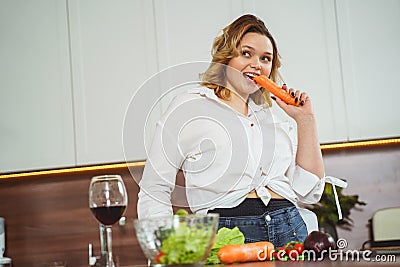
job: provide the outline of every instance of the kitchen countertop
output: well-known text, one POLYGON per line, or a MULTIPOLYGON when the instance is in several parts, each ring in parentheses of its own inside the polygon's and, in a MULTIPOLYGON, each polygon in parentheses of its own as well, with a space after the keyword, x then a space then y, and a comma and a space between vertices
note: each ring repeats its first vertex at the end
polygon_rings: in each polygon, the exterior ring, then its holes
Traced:
MULTIPOLYGON (((343 257, 342 260, 331 260, 327 259, 320 261, 311 261, 307 260, 295 261, 271 261, 255 262, 236 264, 232 265, 232 267, 318 267, 342 266, 351 267, 360 267, 367 266, 365 267, 376 266, 389 267, 400 266, 400 255, 371 255, 369 258, 370 260, 357 259, 356 257, 352 258, 350 254, 349 254, 346 261, 346 257, 343 257)), ((220 267, 224 266, 227 267, 231 265, 204 265, 204 267, 220 267)), ((135 265, 133 266, 124 266, 127 267, 147 267, 147 265, 135 265)))

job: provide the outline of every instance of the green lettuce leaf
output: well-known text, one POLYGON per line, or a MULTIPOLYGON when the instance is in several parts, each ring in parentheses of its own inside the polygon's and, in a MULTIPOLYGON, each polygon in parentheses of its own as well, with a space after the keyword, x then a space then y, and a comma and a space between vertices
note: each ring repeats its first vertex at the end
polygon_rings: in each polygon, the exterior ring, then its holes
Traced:
POLYGON ((233 229, 229 229, 229 228, 224 227, 219 229, 217 233, 215 242, 214 243, 210 253, 206 261, 206 264, 219 264, 221 263, 217 255, 218 250, 222 247, 226 245, 233 244, 244 244, 244 240, 245 240, 243 233, 240 231, 238 227, 234 227, 233 229))

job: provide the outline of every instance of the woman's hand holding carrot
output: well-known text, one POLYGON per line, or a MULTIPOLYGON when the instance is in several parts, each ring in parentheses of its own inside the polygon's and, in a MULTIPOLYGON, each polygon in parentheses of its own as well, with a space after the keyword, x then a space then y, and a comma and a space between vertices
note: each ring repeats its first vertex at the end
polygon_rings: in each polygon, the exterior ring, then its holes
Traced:
POLYGON ((253 78, 255 82, 261 86, 266 89, 275 96, 274 99, 281 108, 291 117, 297 121, 301 119, 302 115, 313 115, 311 103, 307 94, 298 90, 295 91, 293 88, 288 89, 285 83, 281 88, 271 80, 265 75, 260 75, 253 78))
POLYGON ((282 86, 282 91, 286 91, 296 99, 299 104, 299 106, 295 106, 286 103, 277 97, 275 100, 279 107, 283 109, 285 112, 297 122, 299 122, 305 119, 308 120, 307 118, 314 117, 314 113, 312 107, 311 101, 308 95, 304 92, 300 92, 299 90, 295 91, 293 88, 287 89, 286 85, 282 86))
POLYGON ((287 104, 295 106, 299 106, 301 102, 295 101, 295 97, 287 92, 281 88, 266 76, 264 75, 260 75, 255 77, 254 76, 254 81, 274 95, 277 99, 278 98, 287 104))

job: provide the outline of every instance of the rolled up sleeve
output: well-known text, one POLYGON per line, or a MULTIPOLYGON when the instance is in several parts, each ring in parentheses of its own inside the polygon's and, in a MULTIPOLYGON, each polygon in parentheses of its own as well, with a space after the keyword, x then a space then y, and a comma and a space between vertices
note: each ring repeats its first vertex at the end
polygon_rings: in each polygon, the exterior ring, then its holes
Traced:
POLYGON ((294 191, 298 197, 300 202, 306 204, 310 204, 317 203, 320 199, 324 190, 325 184, 325 179, 323 178, 320 179, 318 176, 304 169, 298 165, 295 165, 292 174, 291 181, 291 185, 294 191))
POLYGON ((292 144, 292 162, 286 173, 286 175, 289 179, 291 187, 297 196, 300 203, 308 204, 312 204, 317 203, 320 199, 324 190, 325 184, 325 178, 320 178, 316 175, 306 170, 296 163, 296 154, 298 146, 297 134, 296 127, 291 127, 288 134, 291 140, 292 144))

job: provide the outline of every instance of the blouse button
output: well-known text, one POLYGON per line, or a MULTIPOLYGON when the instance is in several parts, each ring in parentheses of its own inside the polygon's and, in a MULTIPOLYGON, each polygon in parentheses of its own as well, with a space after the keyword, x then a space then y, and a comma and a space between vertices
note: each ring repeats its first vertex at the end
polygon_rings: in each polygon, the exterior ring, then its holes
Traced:
POLYGON ((250 126, 253 127, 254 125, 254 123, 251 123, 250 126))

